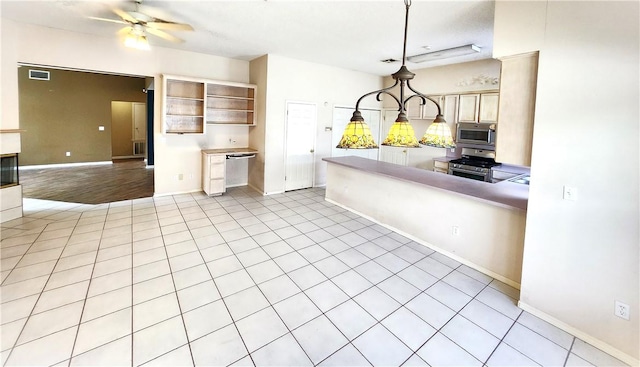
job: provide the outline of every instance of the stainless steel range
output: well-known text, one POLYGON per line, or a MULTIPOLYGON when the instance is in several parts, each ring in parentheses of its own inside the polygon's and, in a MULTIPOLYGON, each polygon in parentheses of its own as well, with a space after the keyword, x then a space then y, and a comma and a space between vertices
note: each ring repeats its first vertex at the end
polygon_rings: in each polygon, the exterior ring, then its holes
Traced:
POLYGON ((449 174, 481 181, 491 182, 491 167, 501 165, 495 161, 495 151, 469 148, 462 148, 462 158, 449 161, 449 174))

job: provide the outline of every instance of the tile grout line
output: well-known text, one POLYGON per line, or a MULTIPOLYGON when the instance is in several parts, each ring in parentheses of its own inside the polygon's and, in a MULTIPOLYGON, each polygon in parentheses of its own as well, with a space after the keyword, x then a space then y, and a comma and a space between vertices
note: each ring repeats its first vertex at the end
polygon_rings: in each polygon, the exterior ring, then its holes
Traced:
MULTIPOLYGON (((9 352, 3 365, 6 366, 13 353, 13 352, 18 345, 18 340, 19 342, 20 337, 24 331, 29 320, 33 314, 34 311, 43 293, 45 292, 46 286, 51 278, 52 274, 53 274, 53 270, 52 270, 43 286, 41 291, 40 291, 36 300, 33 306, 32 307, 30 312, 26 319, 26 320, 19 333, 9 352)), ((64 251, 64 247, 54 265, 53 269, 56 269, 55 268, 60 260, 61 256, 64 251)), ((40 236, 44 232, 46 228, 50 223, 48 223, 43 229, 42 231, 33 243, 35 243, 40 236)), ((52 334, 54 333, 52 333, 40 337, 30 341, 24 343, 22 344, 26 344, 35 340, 37 340, 52 334)), ((71 237, 71 233, 68 239, 67 240, 67 244, 71 237)), ((68 329, 69 328, 65 328, 64 330, 68 329)), ((59 330, 55 332, 62 331, 60 330, 59 330)), ((79 328, 79 324, 78 322, 78 326, 79 328)))
MULTIPOLYGON (((223 304, 232 321, 232 323, 245 348, 245 349, 253 364, 255 367, 255 363, 244 340, 232 316, 228 306, 225 301, 223 296, 208 266, 206 265, 207 263, 205 260, 200 248, 196 245, 197 251, 205 266, 210 277, 212 282, 216 288, 217 291, 220 296, 220 300, 223 304)), ((196 340, 200 339, 230 325, 226 325, 208 333, 203 335, 196 339, 192 340, 190 339, 186 329, 186 325, 183 318, 183 323, 185 328, 185 332, 187 337, 187 341, 190 347, 191 352, 191 343, 196 340)), ((195 364, 195 359, 191 353, 192 362, 195 364)), ((201 206, 196 199, 197 206, 202 210, 201 206)), ((191 231, 192 230, 188 229, 190 236, 191 235, 191 231)), ((215 229, 215 224, 211 223, 214 227, 215 229)), ((213 301, 208 304, 212 303, 217 301, 213 301)), ((215 231, 219 234, 218 230, 215 231)), ((210 218, 206 218, 210 221, 210 218)), ((241 360, 244 356, 240 358, 241 360)))
MULTIPOLYGON (((174 294, 175 296, 186 339, 192 364, 195 365, 195 364, 187 331, 183 313, 175 282, 174 275, 169 258, 167 247, 162 230, 162 225, 159 229, 161 234, 160 237, 162 239, 165 258, 157 261, 158 262, 166 259, 169 269, 169 274, 171 278, 173 286, 173 292, 168 293, 136 304, 139 305, 149 301, 163 297, 169 294, 174 294)), ((165 352, 146 361, 141 362, 140 365, 145 364, 160 357, 165 355, 170 352, 184 346, 185 345, 181 345, 168 352, 165 352)), ((133 366, 134 341, 133 334, 134 336, 133 315, 133 306, 132 308, 132 364, 133 366)), ((137 331, 138 332, 174 318, 176 316, 173 316, 164 320, 160 320, 156 323, 137 331)), ((158 213, 154 202, 154 206, 156 217, 158 213)), ((132 266, 132 282, 133 280, 133 272, 134 268, 132 266)), ((132 287, 132 304, 133 302, 133 285, 132 287)), ((159 278, 168 275, 167 274, 156 277, 159 278)), ((160 220, 158 217, 158 225, 160 220)), ((132 257, 132 265, 133 263, 133 255, 132 257)), ((174 203, 176 203, 174 199, 174 203)))
POLYGON ((82 318, 86 305, 87 300, 96 266, 102 243, 102 238, 108 219, 108 208, 107 213, 104 220, 102 232, 100 236, 100 239, 94 260, 90 277, 89 276, 89 281, 83 302, 83 305, 80 314, 80 318, 77 326, 78 328, 75 335, 70 354, 68 361, 67 367, 71 365, 72 360, 74 357, 73 353, 75 349, 81 325, 82 325, 82 318))

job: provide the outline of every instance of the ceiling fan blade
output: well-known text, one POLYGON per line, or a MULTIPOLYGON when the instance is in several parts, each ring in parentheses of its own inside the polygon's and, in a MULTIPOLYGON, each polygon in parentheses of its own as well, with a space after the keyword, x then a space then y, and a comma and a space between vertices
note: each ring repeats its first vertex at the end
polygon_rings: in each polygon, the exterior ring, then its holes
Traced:
POLYGON ((169 22, 148 22, 147 21, 146 26, 150 28, 162 30, 185 31, 194 31, 193 27, 188 24, 177 23, 169 22))
POLYGON ((94 17, 90 16, 89 19, 101 21, 116 23, 121 24, 128 24, 128 23, 122 20, 107 19, 107 18, 94 17))
POLYGON ((169 41, 179 43, 184 42, 183 40, 165 32, 157 29, 151 28, 146 28, 146 29, 149 33, 169 41))
POLYGON ((131 26, 127 26, 122 28, 116 33, 118 36, 122 36, 127 34, 131 32, 133 28, 131 26))
POLYGON ((138 23, 138 20, 126 12, 117 8, 113 8, 112 11, 119 16, 124 20, 131 23, 138 23))

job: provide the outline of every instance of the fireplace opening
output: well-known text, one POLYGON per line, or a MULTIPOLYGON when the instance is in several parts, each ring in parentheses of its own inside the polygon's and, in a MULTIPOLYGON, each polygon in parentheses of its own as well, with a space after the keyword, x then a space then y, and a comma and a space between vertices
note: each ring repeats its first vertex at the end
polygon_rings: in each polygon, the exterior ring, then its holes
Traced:
POLYGON ((15 186, 19 184, 18 166, 18 154, 2 154, 0 157, 0 188, 15 186))

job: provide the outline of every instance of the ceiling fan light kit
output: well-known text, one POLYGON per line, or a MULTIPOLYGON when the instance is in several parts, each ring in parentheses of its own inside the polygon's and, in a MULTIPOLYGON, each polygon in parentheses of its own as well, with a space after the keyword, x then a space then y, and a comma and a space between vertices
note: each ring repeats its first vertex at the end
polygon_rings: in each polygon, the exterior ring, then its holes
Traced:
POLYGON ((425 53, 408 57, 407 60, 414 63, 418 63, 437 60, 461 56, 479 53, 482 48, 474 44, 469 44, 467 45, 425 53))
POLYGON ((126 47, 142 50, 151 50, 147 39, 144 34, 140 35, 135 35, 132 30, 125 38, 124 43, 126 47))
POLYGON ((194 29, 188 24, 172 22, 152 17, 143 13, 139 9, 142 0, 136 0, 136 11, 126 11, 116 8, 111 10, 122 19, 117 20, 97 17, 89 17, 90 19, 127 25, 118 32, 119 35, 125 35, 124 40, 124 46, 142 50, 149 50, 150 48, 147 38, 147 33, 161 38, 171 42, 184 42, 183 40, 164 31, 164 30, 175 31, 193 31, 194 29))

